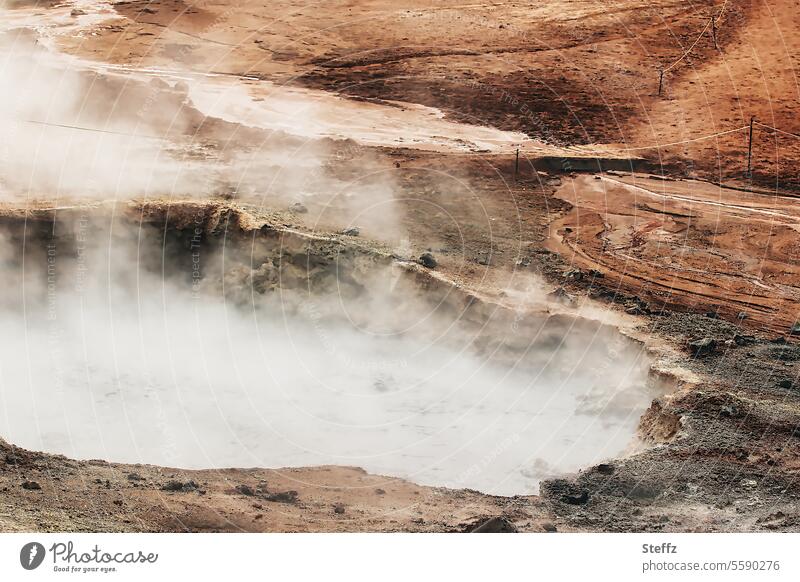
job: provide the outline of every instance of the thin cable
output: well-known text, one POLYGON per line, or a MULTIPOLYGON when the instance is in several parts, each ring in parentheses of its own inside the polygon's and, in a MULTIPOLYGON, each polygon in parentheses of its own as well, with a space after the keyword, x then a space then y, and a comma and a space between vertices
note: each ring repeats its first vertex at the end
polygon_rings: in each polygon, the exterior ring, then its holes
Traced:
POLYGON ((800 139, 800 135, 785 131, 777 128, 754 120, 754 124, 758 125, 776 132, 800 139))
POLYGON ((33 120, 20 120, 24 123, 28 123, 45 126, 91 132, 125 136, 165 141, 167 138, 151 135, 127 133, 110 130, 101 129, 55 123, 33 120))
MULTIPOLYGON (((705 26, 700 34, 691 46, 681 57, 666 68, 660 69, 664 74, 676 66, 681 62, 689 55, 705 34, 711 24, 712 20, 710 17, 705 26)), ((715 18, 721 18, 725 10, 728 0, 725 0, 719 13, 715 18)))
POLYGON ((691 139, 676 142, 631 148, 624 148, 623 151, 630 151, 654 149, 695 142, 733 133, 747 129, 749 129, 749 125, 744 126, 720 132, 691 139))

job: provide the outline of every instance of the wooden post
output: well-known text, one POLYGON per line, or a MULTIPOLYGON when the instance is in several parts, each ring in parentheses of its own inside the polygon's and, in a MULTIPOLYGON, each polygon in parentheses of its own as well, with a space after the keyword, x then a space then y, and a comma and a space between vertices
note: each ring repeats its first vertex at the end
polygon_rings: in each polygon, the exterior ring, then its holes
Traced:
POLYGON ((515 163, 514 172, 514 182, 516 182, 519 169, 519 148, 517 148, 516 151, 515 163))
POLYGON ((747 171, 746 175, 748 178, 751 177, 751 162, 753 139, 753 134, 754 116, 751 116, 749 131, 748 153, 747 162, 747 171))
POLYGON ((662 92, 663 82, 663 77, 664 73, 663 69, 659 71, 659 81, 658 96, 661 96, 662 92))
POLYGON ((711 18, 712 30, 712 36, 715 49, 718 49, 716 30, 716 16, 712 16, 711 18))

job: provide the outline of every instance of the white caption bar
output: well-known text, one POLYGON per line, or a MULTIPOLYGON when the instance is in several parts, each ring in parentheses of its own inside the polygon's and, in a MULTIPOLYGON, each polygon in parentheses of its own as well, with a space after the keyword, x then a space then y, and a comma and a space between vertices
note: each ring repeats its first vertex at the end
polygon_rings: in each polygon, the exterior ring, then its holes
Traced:
POLYGON ((503 579, 535 580, 580 579, 624 581, 629 580, 800 580, 800 534, 330 534, 0 534, 0 580, 128 580, 245 579, 259 574, 259 579, 347 581, 472 580, 485 581, 503 579))

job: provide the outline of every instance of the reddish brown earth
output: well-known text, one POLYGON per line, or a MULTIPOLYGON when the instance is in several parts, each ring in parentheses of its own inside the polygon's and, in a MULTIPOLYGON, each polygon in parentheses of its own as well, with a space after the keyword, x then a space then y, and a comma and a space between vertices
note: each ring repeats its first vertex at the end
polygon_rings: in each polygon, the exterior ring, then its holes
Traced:
POLYGON ((800 267, 798 263, 800 216, 796 197, 747 192, 695 181, 654 179, 644 175, 616 175, 582 176, 565 182, 554 196, 572 205, 571 211, 552 223, 548 247, 580 268, 600 271, 623 291, 640 296, 650 302, 652 310, 665 308, 717 313, 730 321, 741 321, 745 327, 786 335, 798 318, 800 267))

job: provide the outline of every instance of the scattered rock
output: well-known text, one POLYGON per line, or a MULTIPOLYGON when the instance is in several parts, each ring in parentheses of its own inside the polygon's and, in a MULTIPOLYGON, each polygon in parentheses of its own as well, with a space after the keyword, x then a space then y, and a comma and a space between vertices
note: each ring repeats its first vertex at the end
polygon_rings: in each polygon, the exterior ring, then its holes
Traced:
POLYGON ((746 312, 739 312, 737 315, 737 319, 741 321, 742 320, 746 319, 748 316, 746 312))
POLYGON ((782 361, 789 362, 800 360, 800 348, 790 345, 783 345, 780 347, 770 349, 769 353, 772 358, 782 361))
POLYGON ((483 254, 476 257, 475 261, 479 264, 484 266, 488 266, 492 265, 492 255, 490 254, 483 254))
POLYGON ((235 487, 236 492, 246 496, 254 496, 255 492, 253 488, 245 484, 240 484, 235 487))
POLYGON ((42 489, 39 483, 35 481, 24 481, 21 485, 22 488, 28 490, 40 490, 42 489))
POLYGON ((335 514, 344 514, 345 512, 345 507, 342 503, 338 503, 333 506, 333 510, 335 514))
POLYGON ((360 229, 357 227, 351 227, 341 231, 341 234, 348 236, 358 237, 360 234, 360 229))
POLYGON ((756 340, 755 336, 748 335, 744 335, 736 334, 733 339, 734 343, 739 346, 755 344, 756 340))
POLYGON ((705 337, 701 339, 689 342, 689 346, 690 350, 694 355, 699 356, 707 355, 714 352, 716 348, 716 341, 712 338, 705 337))
POLYGON ((514 524, 504 517, 492 517, 481 523, 469 531, 471 533, 517 533, 518 531, 514 524))
POLYGON ((561 303, 571 305, 575 303, 574 297, 567 292, 563 287, 557 287, 553 292, 548 293, 548 297, 553 299, 561 303))
POLYGON ((713 319, 719 319, 719 315, 715 312, 708 312, 704 315, 708 318, 713 319))
POLYGON ((176 480, 170 480, 160 488, 164 491, 181 492, 187 492, 196 490, 199 486, 193 481, 189 481, 184 483, 180 481, 176 480))
POLYGON ((554 524, 547 522, 549 523, 546 523, 542 524, 542 528, 545 532, 552 533, 557 532, 557 528, 554 524))
POLYGON ((77 8, 73 8, 70 13, 71 17, 76 17, 86 15, 86 13, 84 10, 77 8))
POLYGON ((135 482, 143 481, 146 479, 137 473, 133 472, 127 475, 127 479, 130 481, 135 482))
POLYGON ((795 322, 790 329, 789 334, 792 335, 800 335, 800 322, 795 322))
POLYGON ((298 492, 294 490, 289 490, 291 491, 280 492, 273 494, 268 495, 264 498, 268 501, 293 504, 297 502, 298 498, 298 492))
POLYGON ((376 488, 374 492, 378 495, 385 495, 386 493, 386 491, 384 489, 380 488, 376 488))
POLYGON ((607 463, 600 463, 595 468, 596 472, 605 475, 610 475, 615 472, 615 468, 613 464, 607 463))
POLYGON ((723 405, 720 410, 720 416, 728 418, 739 418, 743 416, 742 412, 735 406, 731 405, 723 405))
POLYGON ((300 214, 304 214, 308 213, 308 211, 307 207, 303 204, 299 202, 297 202, 290 205, 289 210, 292 212, 300 214))
POLYGON ((781 388, 786 389, 790 389, 794 387, 794 382, 790 379, 783 379, 778 382, 778 386, 781 388))
POLYGON ((434 269, 437 267, 438 263, 434 257, 431 253, 426 252, 421 255, 418 260, 418 263, 424 267, 430 269, 434 269))
POLYGON ((587 491, 584 491, 577 495, 573 494, 562 495, 561 500, 564 503, 572 505, 583 505, 587 503, 589 499, 589 495, 587 491))
POLYGON ((632 315, 640 315, 644 314, 644 312, 638 304, 633 304, 631 305, 626 305, 625 310, 626 313, 632 315))

